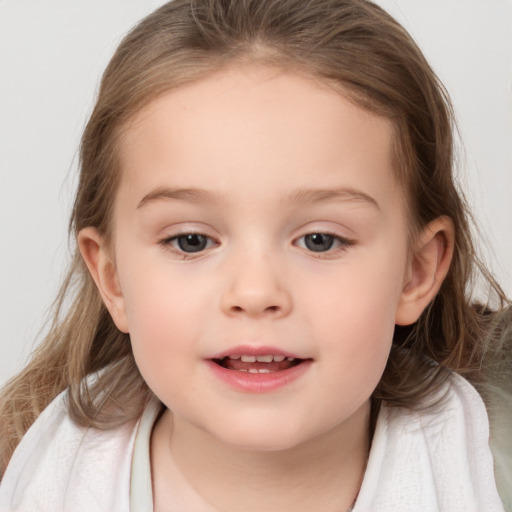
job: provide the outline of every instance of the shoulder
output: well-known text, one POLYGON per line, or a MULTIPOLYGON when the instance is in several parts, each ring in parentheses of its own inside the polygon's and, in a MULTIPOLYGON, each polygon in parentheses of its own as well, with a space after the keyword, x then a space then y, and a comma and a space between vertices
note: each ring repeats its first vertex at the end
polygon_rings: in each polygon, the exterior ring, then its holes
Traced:
POLYGON ((80 427, 71 421, 67 413, 66 391, 55 398, 29 429, 14 453, 2 480, 0 488, 0 511, 16 510, 75 511, 96 510, 115 511, 128 510, 131 459, 137 422, 131 422, 114 429, 104 431, 80 427))
POLYGON ((478 393, 466 380, 452 373, 443 391, 442 400, 438 406, 419 412, 403 408, 391 408, 384 405, 378 419, 367 469, 355 511, 377 510, 382 511, 392 511, 422 510, 426 511, 445 510, 465 512, 485 510, 491 512, 504 510, 496 489, 492 456, 488 445, 489 429, 485 407, 478 393))
POLYGON ((512 308, 510 307, 496 314, 490 326, 486 343, 487 347, 479 377, 475 384, 486 405, 490 428, 490 445, 494 459, 497 484, 506 509, 512 511, 512 308))

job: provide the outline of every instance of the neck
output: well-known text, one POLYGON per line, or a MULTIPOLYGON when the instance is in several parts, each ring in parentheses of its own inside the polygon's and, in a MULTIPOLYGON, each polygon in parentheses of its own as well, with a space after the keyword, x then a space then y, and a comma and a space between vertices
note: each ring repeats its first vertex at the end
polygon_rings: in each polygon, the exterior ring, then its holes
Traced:
POLYGON ((171 493, 176 495, 177 469, 180 476, 184 502, 193 499, 195 507, 201 501, 201 510, 236 510, 242 512, 293 510, 297 512, 316 510, 344 512, 352 505, 360 487, 366 464, 369 448, 369 429, 370 407, 368 402, 342 424, 314 439, 309 440, 290 449, 278 451, 249 451, 226 445, 208 434, 166 411, 156 426, 152 438, 152 466, 154 486, 155 510, 159 510, 158 504, 160 499, 171 493))

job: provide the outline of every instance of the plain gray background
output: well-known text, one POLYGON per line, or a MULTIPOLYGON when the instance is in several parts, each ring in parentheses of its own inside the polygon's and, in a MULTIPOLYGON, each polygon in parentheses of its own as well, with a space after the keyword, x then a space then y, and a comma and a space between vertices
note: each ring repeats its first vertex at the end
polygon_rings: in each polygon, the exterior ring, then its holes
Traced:
MULTIPOLYGON (((157 0, 0 0, 0 385, 21 368, 41 335, 40 330, 61 281, 68 258, 67 221, 74 190, 76 171, 76 153, 81 132, 90 111, 101 73, 123 34, 140 18, 164 2, 157 0)), ((503 0, 379 0, 380 4, 393 14, 412 34, 452 95, 465 148, 462 158, 463 184, 484 237, 482 252, 508 294, 512 291, 512 1, 503 0)))

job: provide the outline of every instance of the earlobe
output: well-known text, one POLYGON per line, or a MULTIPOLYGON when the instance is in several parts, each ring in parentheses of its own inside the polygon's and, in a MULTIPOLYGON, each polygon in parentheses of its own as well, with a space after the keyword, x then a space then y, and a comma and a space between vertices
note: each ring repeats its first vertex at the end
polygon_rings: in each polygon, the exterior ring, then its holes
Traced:
POLYGON ((409 325, 415 322, 429 303, 433 300, 448 272, 453 254, 454 240, 454 229, 452 220, 444 216, 436 219, 427 225, 420 234, 412 252, 408 268, 408 274, 405 280, 395 318, 395 323, 399 325, 409 325))
POLYGON ((86 227, 79 232, 78 237, 78 246, 83 259, 102 297, 104 303, 111 315, 117 327, 123 332, 129 332, 124 299, 122 293, 117 276, 115 264, 112 259, 110 251, 105 241, 95 228, 91 227, 86 227))

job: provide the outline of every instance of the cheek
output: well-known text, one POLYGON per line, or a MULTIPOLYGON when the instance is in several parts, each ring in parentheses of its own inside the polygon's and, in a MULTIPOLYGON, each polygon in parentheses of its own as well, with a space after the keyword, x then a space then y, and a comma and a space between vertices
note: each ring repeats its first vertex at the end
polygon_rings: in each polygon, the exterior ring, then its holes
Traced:
POLYGON ((303 290, 300 294, 306 301, 304 307, 315 312, 313 317, 318 316, 323 326, 332 331, 337 331, 342 335, 350 333, 360 338, 358 334, 363 332, 386 333, 393 330, 395 315, 402 289, 405 269, 405 254, 387 254, 383 252, 369 255, 357 255, 354 260, 345 265, 341 264, 331 272, 316 275, 313 283, 309 280, 305 280, 299 284, 303 290))
POLYGON ((197 335, 194 331, 196 323, 192 317, 181 312, 177 314, 176 309, 180 305, 167 302, 156 302, 148 301, 146 309, 141 302, 131 316, 130 339, 135 360, 141 374, 152 391, 160 398, 173 404, 177 396, 186 396, 188 392, 187 388, 192 371, 188 363, 196 359, 197 355, 194 351, 197 345, 197 335))
POLYGON ((146 339, 148 343, 161 343, 171 335, 182 335, 177 329, 186 324, 189 328, 196 324, 189 317, 194 314, 194 307, 200 307, 202 293, 197 284, 187 278, 185 273, 177 269, 158 253, 154 255, 152 251, 140 251, 140 255, 135 249, 129 256, 119 263, 118 268, 121 288, 125 304, 130 333, 146 339))
POLYGON ((183 355, 191 353, 196 348, 199 336, 200 322, 197 321, 199 312, 204 309, 200 293, 180 281, 178 276, 170 275, 168 268, 155 265, 133 264, 129 260, 119 269, 121 286, 125 303, 128 325, 134 356, 142 375, 154 391, 163 382, 171 382, 187 369, 177 363, 183 355))
POLYGON ((384 369, 390 352, 394 329, 394 309, 390 307, 385 296, 380 302, 375 295, 371 297, 366 296, 358 297, 353 295, 350 301, 340 300, 338 308, 330 304, 330 310, 324 308, 324 321, 320 323, 317 330, 324 343, 324 351, 326 356, 337 360, 340 368, 347 375, 353 375, 353 382, 368 382, 372 385, 376 385, 384 369), (331 320, 326 319, 329 313, 331 320))
POLYGON ((399 254, 395 260, 387 255, 383 255, 380 263, 360 260, 359 264, 341 268, 337 275, 319 282, 308 296, 304 308, 313 311, 313 315, 309 317, 311 323, 309 327, 318 337, 324 348, 324 357, 337 362, 332 367, 332 380, 336 381, 336 372, 343 373, 355 386, 359 386, 371 393, 379 381, 386 364, 391 346, 395 325, 395 315, 401 292, 405 258, 400 261, 399 254))

